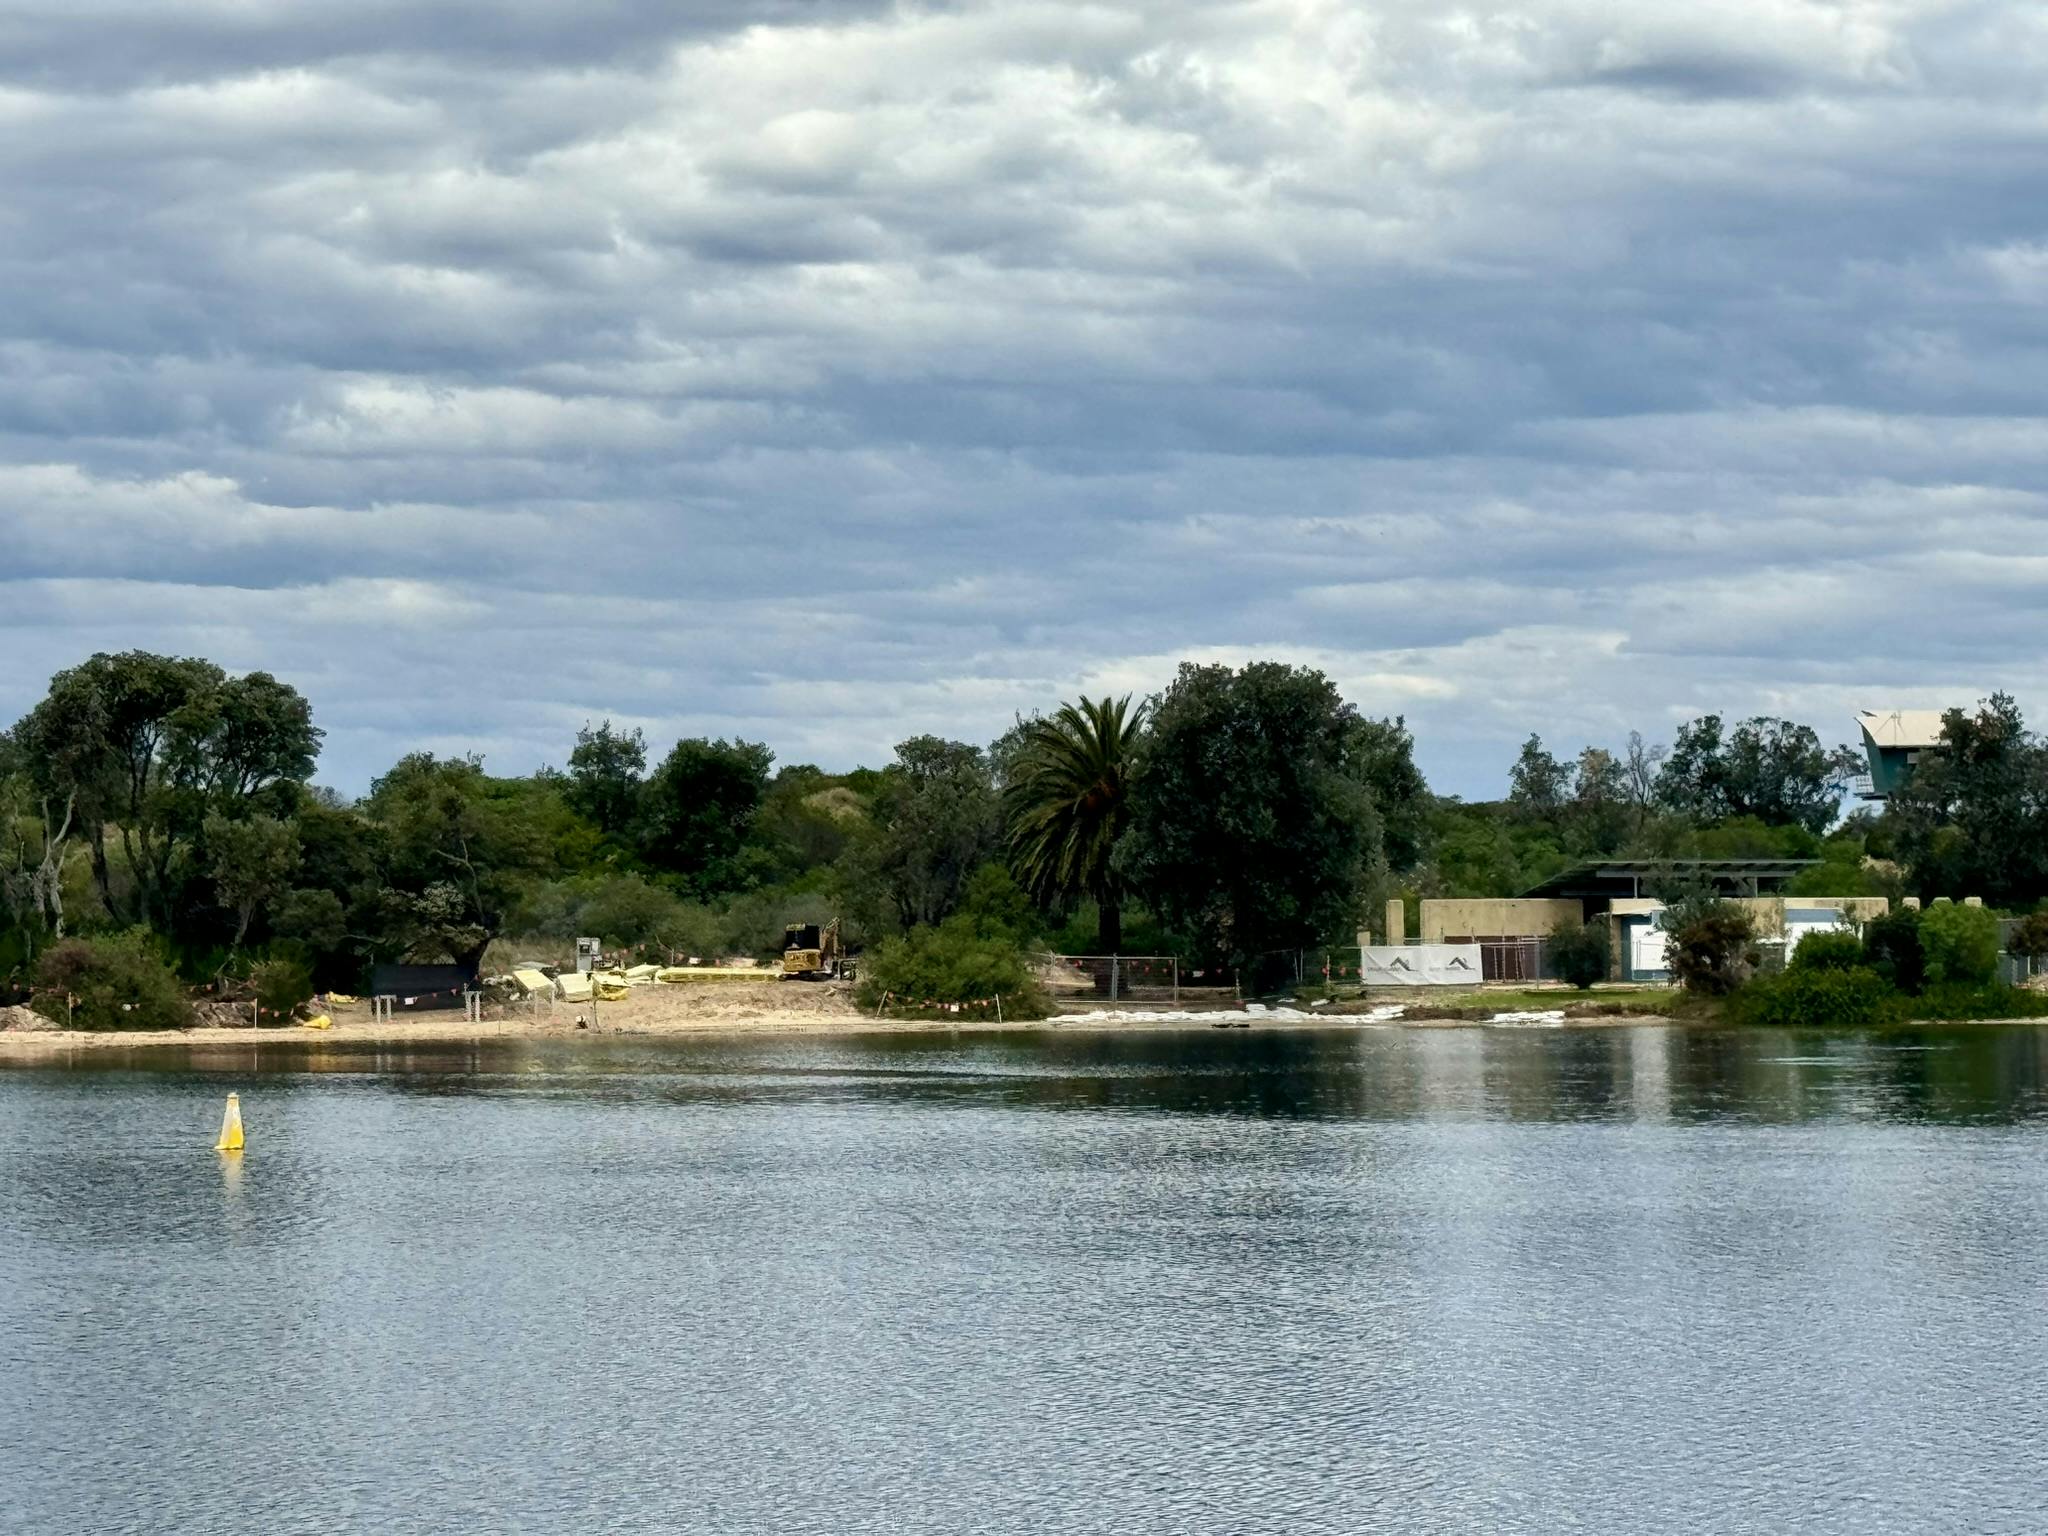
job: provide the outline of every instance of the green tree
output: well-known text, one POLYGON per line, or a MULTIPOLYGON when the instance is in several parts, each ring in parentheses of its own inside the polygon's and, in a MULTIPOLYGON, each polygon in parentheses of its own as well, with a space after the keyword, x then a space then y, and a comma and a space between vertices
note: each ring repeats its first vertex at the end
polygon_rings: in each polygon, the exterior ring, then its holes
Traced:
POLYGON ((1570 782, 1569 770, 1543 746, 1540 736, 1532 734, 1523 745, 1511 770, 1508 804, 1512 814, 1520 820, 1554 825, 1565 802, 1570 782))
POLYGON ((1131 825, 1122 856, 1124 872, 1156 912, 1197 952, 1243 960, 1260 952, 1309 946, 1356 931, 1365 886, 1383 866, 1380 828, 1355 753, 1357 715, 1322 673, 1263 661, 1241 669, 1184 664, 1156 706, 1151 728, 1133 766, 1131 825))
POLYGON ((1467 805, 1448 798, 1437 798, 1430 812, 1430 863, 1421 882, 1424 894, 1455 897, 1515 897, 1571 862, 1557 840, 1557 828, 1516 818, 1504 802, 1467 805))
POLYGON ((1610 928, 1604 918, 1595 918, 1592 922, 1560 921, 1549 934, 1548 952, 1551 965, 1560 979, 1581 990, 1587 990, 1608 976, 1611 958, 1610 928))
POLYGON ((1385 861, 1390 869, 1405 873, 1416 869, 1426 856, 1433 802, 1425 781, 1413 758, 1414 742, 1402 716, 1387 719, 1360 718, 1354 724, 1348 752, 1357 776, 1370 793, 1380 823, 1385 861))
POLYGON ((865 928, 878 932, 938 924, 959 909, 972 874, 999 852, 1001 837, 1000 807, 988 758, 977 746, 921 735, 899 744, 895 761, 875 780, 868 826, 849 845, 835 874, 842 897, 865 928))
POLYGON ((766 792, 773 755, 768 747, 753 742, 693 738, 680 741, 647 780, 642 791, 639 827, 642 853, 648 865, 674 876, 682 888, 701 898, 731 891, 746 885, 737 858, 749 837, 766 792))
POLYGON ((75 791, 58 797, 38 790, 26 767, 25 756, 12 732, 0 732, 0 906, 20 937, 22 953, 31 959, 45 938, 60 941, 65 935, 64 869, 77 822, 75 791))
POLYGON ((1648 744, 1640 732, 1632 730, 1629 734, 1621 766, 1622 795, 1628 808, 1630 841, 1639 848, 1649 839, 1651 826, 1659 808, 1655 782, 1668 751, 1663 747, 1648 744))
POLYGON ((595 729, 586 726, 578 732, 576 744, 569 757, 567 798, 571 806, 608 836, 621 837, 629 832, 639 811, 642 780, 647 765, 644 734, 636 728, 630 734, 615 730, 608 718, 595 729))
POLYGON ((428 752, 407 756, 373 784, 365 809, 385 832, 388 886, 358 909, 384 944, 420 961, 441 957, 474 968, 531 881, 550 868, 547 833, 532 797, 499 796, 476 758, 438 759, 428 752))
POLYGON ((782 767, 771 782, 750 834, 768 878, 777 882, 813 885, 843 854, 849 842, 868 822, 868 802, 841 778, 825 774, 814 765, 804 764, 782 767))
POLYGON ((1920 931, 1921 914, 1913 909, 1903 908, 1871 920, 1864 925, 1863 942, 1866 964, 1896 990, 1906 994, 1919 994, 1925 983, 1925 960, 1920 931))
POLYGON ((1584 748, 1573 766, 1570 798, 1562 808, 1562 819, 1570 847, 1579 854, 1609 855, 1617 851, 1628 834, 1630 819, 1623 766, 1606 750, 1591 746, 1584 748))
POLYGON ((973 873, 966 886, 959 911, 953 916, 978 938, 1002 940, 1020 949, 1042 945, 1046 933, 1043 914, 1026 890, 1017 883, 1005 864, 991 861, 973 873))
POLYGON ((1996 979, 2000 947, 1998 922, 1985 908, 1939 901, 1922 912, 1918 929, 1925 962, 1925 982, 1930 986, 1949 984, 1984 984, 1996 979))
POLYGON ((1722 749, 1723 722, 1718 714, 1709 714, 1680 726, 1655 780, 1655 793, 1660 804, 1700 825, 1720 821, 1730 813, 1722 749))
POLYGON ((1836 815, 1847 776, 1857 770, 1857 756, 1847 749, 1825 750, 1813 728, 1782 719, 1759 716, 1743 722, 1724 741, 1722 718, 1711 713, 1680 727, 1672 748, 1656 778, 1656 793, 1661 803, 1704 826, 1747 816, 1769 826, 1799 826, 1818 836, 1836 815))
POLYGON ((211 875, 221 903, 236 919, 230 951, 240 952, 260 907, 285 893, 300 863, 300 848, 292 826, 262 813, 237 822, 215 812, 204 823, 204 842, 211 875))
POLYGON ((1732 902, 1706 901, 1666 910, 1667 952, 1673 976, 1687 991, 1722 997, 1734 991, 1755 972, 1756 962, 1754 925, 1748 913, 1732 902))
POLYGON ((1887 808, 1897 828, 1897 845, 1921 895, 1978 896, 1997 905, 2024 908, 2048 894, 2048 748, 2027 731, 2014 699, 2001 692, 1970 713, 1955 708, 1944 715, 1943 750, 1925 754, 1887 808))
POLYGON ((312 770, 320 739, 304 699, 263 672, 234 680, 206 661, 133 652, 98 656, 53 678, 48 694, 11 734, 41 798, 70 808, 89 846, 95 883, 108 916, 120 924, 146 923, 166 933, 176 928, 182 866, 210 811, 238 818, 263 805, 286 805, 312 770), (118 845, 122 861, 118 879, 109 845, 118 845))
POLYGON ((1848 776, 1861 768, 1857 755, 1844 749, 1829 753, 1811 727, 1779 718, 1755 717, 1738 726, 1729 739, 1722 772, 1731 816, 1752 816, 1770 826, 1799 826, 1818 836, 1835 818, 1848 776))
POLYGON ((1097 953, 1118 954, 1122 946, 1123 881, 1113 859, 1130 817, 1129 779, 1134 747, 1144 728, 1148 706, 1131 710, 1129 696, 1063 705, 1055 715, 1028 723, 1003 793, 1011 865, 1022 885, 1043 904, 1064 908, 1087 898, 1097 903, 1097 953))

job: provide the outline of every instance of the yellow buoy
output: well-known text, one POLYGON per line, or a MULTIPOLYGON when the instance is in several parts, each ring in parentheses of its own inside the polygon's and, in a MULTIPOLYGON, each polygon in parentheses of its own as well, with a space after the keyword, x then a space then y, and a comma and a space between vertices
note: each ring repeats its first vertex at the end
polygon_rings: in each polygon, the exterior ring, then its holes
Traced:
POLYGON ((238 1093, 230 1093, 227 1100, 219 1138, 216 1145, 216 1151, 238 1151, 244 1149, 244 1133, 241 1121, 238 1093))

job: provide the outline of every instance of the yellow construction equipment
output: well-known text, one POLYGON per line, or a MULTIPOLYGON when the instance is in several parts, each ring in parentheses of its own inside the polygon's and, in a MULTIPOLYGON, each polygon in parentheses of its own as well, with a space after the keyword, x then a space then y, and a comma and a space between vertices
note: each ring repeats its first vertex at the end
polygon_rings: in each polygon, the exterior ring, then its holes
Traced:
POLYGON ((787 926, 782 961, 782 979, 829 980, 852 977, 853 967, 843 950, 840 921, 836 919, 827 925, 793 924, 787 926))

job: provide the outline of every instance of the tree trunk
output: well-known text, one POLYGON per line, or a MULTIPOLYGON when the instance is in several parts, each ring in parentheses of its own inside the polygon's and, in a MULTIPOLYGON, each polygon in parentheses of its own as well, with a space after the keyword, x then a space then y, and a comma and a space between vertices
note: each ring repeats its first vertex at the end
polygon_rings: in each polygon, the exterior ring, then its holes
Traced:
POLYGON ((106 849, 103 823, 92 822, 93 829, 90 841, 91 861, 95 882, 104 908, 110 918, 117 924, 123 923, 123 915, 116 904, 112 893, 110 870, 106 849))
POLYGON ((1106 899, 1098 904, 1098 952, 1105 955, 1115 955, 1120 953, 1123 941, 1120 902, 1106 899))
POLYGON ((33 899, 46 915, 56 941, 62 941, 65 935, 62 883, 62 868, 64 853, 72 827, 76 798, 75 790, 67 799, 61 824, 51 828, 47 799, 42 804, 44 839, 43 856, 31 884, 33 899))

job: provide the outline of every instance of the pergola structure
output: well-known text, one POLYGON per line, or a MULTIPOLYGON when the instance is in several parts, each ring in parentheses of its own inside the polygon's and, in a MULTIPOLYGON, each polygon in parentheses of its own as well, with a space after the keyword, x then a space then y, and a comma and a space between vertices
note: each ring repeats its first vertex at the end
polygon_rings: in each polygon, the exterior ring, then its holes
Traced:
POLYGON ((1640 899, 1652 888, 1674 883, 1709 884, 1717 894, 1732 897, 1754 897, 1779 893, 1795 875, 1822 862, 1816 859, 1600 859, 1571 866, 1521 893, 1526 898, 1574 899, 1603 905, 1616 899, 1640 899))

